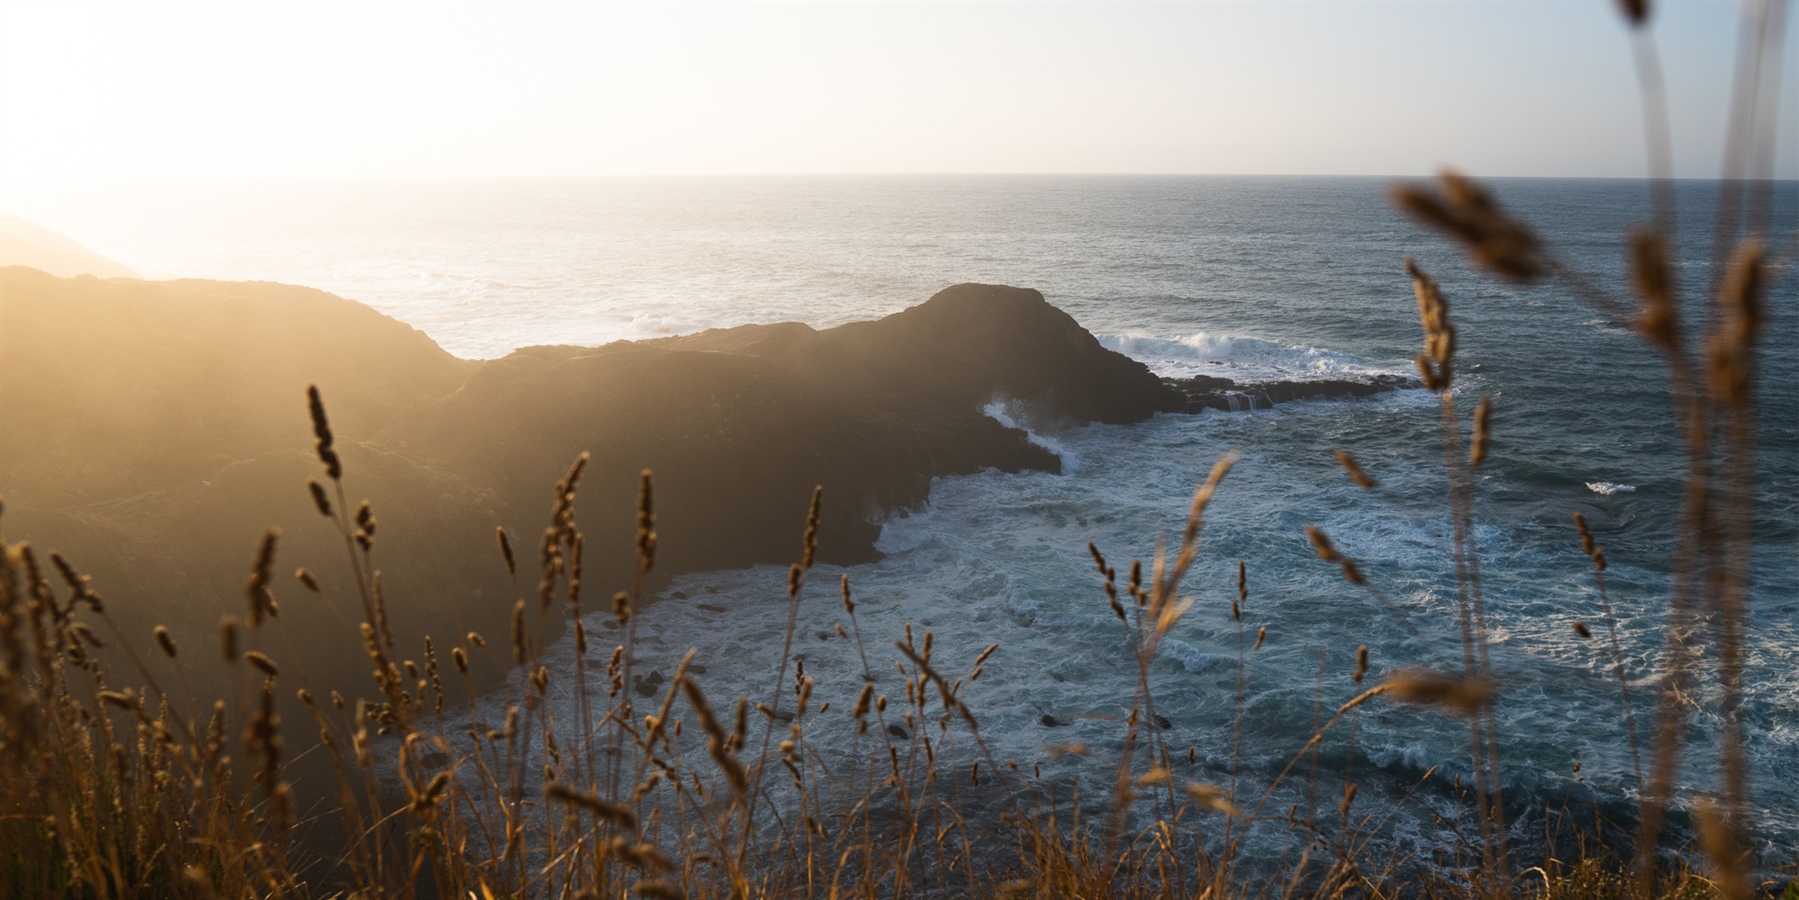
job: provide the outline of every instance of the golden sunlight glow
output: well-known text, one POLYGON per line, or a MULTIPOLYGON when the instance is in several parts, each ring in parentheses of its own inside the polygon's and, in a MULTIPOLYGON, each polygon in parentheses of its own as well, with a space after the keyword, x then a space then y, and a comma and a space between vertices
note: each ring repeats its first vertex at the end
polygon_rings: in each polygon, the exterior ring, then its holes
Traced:
MULTIPOLYGON (((16 185, 120 181, 693 173, 1012 172, 1406 173, 1427 171, 1448 160, 1487 174, 1635 174, 1643 167, 1627 48, 1607 3, 1562 4, 1521 17, 1504 4, 1303 4, 1089 5, 943 4, 86 4, 11 2, 0 8, 0 183, 16 185)), ((1714 8, 1670 7, 1665 28, 1671 80, 1696 97, 1721 96, 1734 34, 1733 15, 1714 8)), ((1683 133, 1716 134, 1721 107, 1675 97, 1683 133)), ((1677 155, 1696 174, 1714 173, 1717 149, 1706 144, 1677 155)))

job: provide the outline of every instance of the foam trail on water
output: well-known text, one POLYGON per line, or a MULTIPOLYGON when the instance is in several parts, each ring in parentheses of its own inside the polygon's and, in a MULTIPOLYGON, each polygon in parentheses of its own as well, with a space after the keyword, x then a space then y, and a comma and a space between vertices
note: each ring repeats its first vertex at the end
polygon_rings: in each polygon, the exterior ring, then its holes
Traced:
POLYGON ((1635 485, 1617 483, 1602 481, 1586 482, 1586 487, 1593 492, 1600 495, 1609 496, 1621 493, 1632 493, 1638 489, 1635 485))
POLYGON ((1298 380, 1364 377, 1379 374, 1403 374, 1396 370, 1378 367, 1352 354, 1306 346, 1299 346, 1244 336, 1199 332, 1171 338, 1140 332, 1098 335, 1101 345, 1142 362, 1159 375, 1178 378, 1207 375, 1242 381, 1298 380))

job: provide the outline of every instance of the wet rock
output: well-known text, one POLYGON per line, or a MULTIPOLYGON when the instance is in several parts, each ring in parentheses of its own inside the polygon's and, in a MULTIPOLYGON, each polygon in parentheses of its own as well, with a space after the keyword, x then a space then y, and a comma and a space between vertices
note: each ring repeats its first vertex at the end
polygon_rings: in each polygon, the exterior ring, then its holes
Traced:
POLYGON ((1169 389, 1169 398, 1163 411, 1193 413, 1207 409, 1242 411, 1271 408, 1276 404, 1296 401, 1359 398, 1395 390, 1423 387, 1419 379, 1392 375, 1378 375, 1363 379, 1326 379, 1307 381, 1282 380, 1263 382, 1239 382, 1216 376, 1198 375, 1182 379, 1165 378, 1161 381, 1169 389))

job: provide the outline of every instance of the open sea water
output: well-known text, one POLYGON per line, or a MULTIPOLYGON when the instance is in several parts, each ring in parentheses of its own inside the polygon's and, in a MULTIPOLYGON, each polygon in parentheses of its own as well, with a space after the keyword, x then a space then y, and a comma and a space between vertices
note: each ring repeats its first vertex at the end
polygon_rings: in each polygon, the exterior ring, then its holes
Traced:
MULTIPOLYGON (((754 322, 797 320, 821 327, 894 313, 957 281, 1036 287, 1110 346, 1168 375, 1218 374, 1242 381, 1411 372, 1421 333, 1402 257, 1409 253, 1440 280, 1460 335, 1455 400, 1465 419, 1481 395, 1495 403, 1492 459, 1478 471, 1474 537, 1492 630, 1505 791, 1520 839, 1541 833, 1544 807, 1627 814, 1638 787, 1593 575, 1569 517, 1584 512, 1611 561, 1606 575, 1640 730, 1650 721, 1683 466, 1660 359, 1565 288, 1497 285, 1387 207, 1385 180, 1340 178, 971 176, 528 180, 163 188, 41 195, 12 209, 155 278, 261 279, 311 285, 365 302, 428 333, 453 354, 488 359, 531 344, 593 344, 754 322)), ((1247 638, 1266 625, 1266 643, 1249 657, 1237 795, 1250 806, 1329 712, 1358 692, 1350 677, 1357 645, 1368 645, 1374 678, 1401 667, 1447 667, 1461 653, 1438 398, 1418 389, 1358 401, 1300 402, 1262 411, 1163 416, 1134 426, 1085 426, 1036 437, 1063 456, 1062 475, 985 473, 936 481, 927 507, 895 512, 881 535, 882 562, 812 572, 795 648, 833 709, 809 728, 820 757, 856 764, 881 737, 854 737, 847 716, 863 674, 835 586, 847 574, 880 690, 903 697, 891 642, 906 626, 933 631, 940 665, 961 672, 990 641, 1001 645, 965 695, 995 756, 1097 796, 1109 784, 1136 678, 1128 635, 1109 610, 1086 546, 1092 540, 1121 572, 1179 530, 1194 488, 1222 453, 1243 454, 1209 512, 1201 555, 1183 587, 1197 602, 1164 644, 1149 679, 1180 778, 1227 785, 1231 778, 1241 636, 1229 613, 1239 559, 1248 569, 1247 638), (1316 522, 1391 601, 1383 605, 1315 558, 1302 529, 1316 522), (1381 485, 1367 494, 1350 484, 1331 454, 1350 449, 1381 485), (1078 741, 1089 757, 1052 752, 1078 741)), ((1759 497, 1744 717, 1760 843, 1775 861, 1792 861, 1799 846, 1799 360, 1799 281, 1790 270, 1799 185, 1783 181, 1772 192, 1773 245, 1788 247, 1772 284, 1762 358, 1759 497)), ((1442 850, 1478 830, 1452 786, 1470 773, 1467 729, 1458 721, 1377 701, 1325 739, 1319 760, 1263 810, 1278 819, 1295 803, 1333 824, 1346 779, 1361 784, 1355 812, 1396 849, 1442 850)), ((641 616, 639 671, 669 671, 688 647, 698 648, 710 696, 767 698, 788 616, 782 567, 686 575, 641 616)), ((1499 200, 1535 226, 1565 260, 1623 296, 1624 234, 1649 216, 1647 185, 1633 180, 1496 180, 1499 200)), ((1712 182, 1679 183, 1678 273, 1692 311, 1712 281, 1712 182)), ((1697 792, 1715 788, 1716 691, 1697 692, 1682 782, 1697 792)), ((1298 852, 1279 821, 1256 826, 1256 852, 1298 852)), ((572 672, 573 644, 552 648, 550 664, 572 672)))

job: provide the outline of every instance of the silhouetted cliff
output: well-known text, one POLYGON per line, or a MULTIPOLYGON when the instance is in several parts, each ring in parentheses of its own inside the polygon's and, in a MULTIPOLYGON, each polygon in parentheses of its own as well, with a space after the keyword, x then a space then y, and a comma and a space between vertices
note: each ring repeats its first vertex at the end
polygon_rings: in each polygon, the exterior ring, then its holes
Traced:
MULTIPOLYGON (((340 535, 314 511, 303 482, 316 473, 303 395, 307 383, 320 384, 344 455, 350 504, 369 498, 380 523, 374 551, 399 637, 412 648, 427 629, 505 634, 512 599, 532 589, 507 577, 492 543, 495 524, 508 527, 528 559, 550 508, 550 486, 580 451, 592 453, 578 510, 590 534, 586 581, 600 598, 627 584, 638 472, 656 471, 660 574, 796 559, 811 487, 826 487, 820 559, 846 563, 871 559, 883 516, 925 502, 932 477, 983 470, 1058 470, 1056 457, 979 411, 992 398, 1017 398, 1042 416, 1075 421, 1135 422, 1170 404, 1170 391, 1141 365, 1109 351, 1033 290, 962 284, 894 317, 819 332, 802 325, 754 326, 605 348, 535 347, 480 364, 451 358, 421 333, 355 302, 304 288, 258 283, 61 279, 19 266, 0 270, 0 488, 8 497, 4 534, 62 550, 91 574, 130 634, 146 636, 157 622, 204 642, 220 614, 241 611, 242 584, 256 540, 267 526, 283 528, 277 572, 308 566, 328 588, 318 597, 286 579, 277 586, 287 638, 332 652, 355 644, 311 636, 353 626, 357 611, 340 535)), ((366 662, 352 656, 312 659, 316 687, 362 688, 366 662)))
POLYGON ((796 560, 812 486, 826 488, 819 558, 843 564, 873 559, 881 521, 895 510, 923 505, 933 477, 981 471, 1059 470, 1056 457, 980 411, 990 400, 1005 399, 1036 423, 1137 422, 1159 412, 1239 407, 1306 396, 1357 395, 1400 385, 1341 382, 1247 386, 1211 378, 1165 381, 1099 342, 1034 290, 964 283, 891 317, 820 331, 798 324, 756 325, 598 348, 532 347, 486 363, 456 360, 420 332, 362 305, 315 290, 275 284, 56 277, 17 266, 0 270, 0 492, 8 497, 2 533, 63 551, 90 574, 129 634, 146 639, 153 624, 168 624, 187 641, 207 641, 220 614, 243 611, 242 586, 257 539, 271 525, 283 528, 277 572, 307 566, 327 590, 314 596, 287 578, 278 583, 283 639, 304 650, 315 688, 365 689, 367 665, 350 640, 313 640, 338 630, 354 635, 359 611, 340 533, 314 510, 303 483, 319 473, 306 412, 305 385, 320 385, 344 456, 349 505, 370 499, 379 523, 374 554, 403 656, 431 629, 447 638, 471 629, 504 636, 513 599, 534 589, 506 575, 492 541, 495 525, 505 526, 528 561, 551 506, 551 486, 579 452, 591 452, 577 510, 588 533, 585 577, 596 602, 629 583, 639 471, 654 469, 659 539, 656 575, 796 560))

